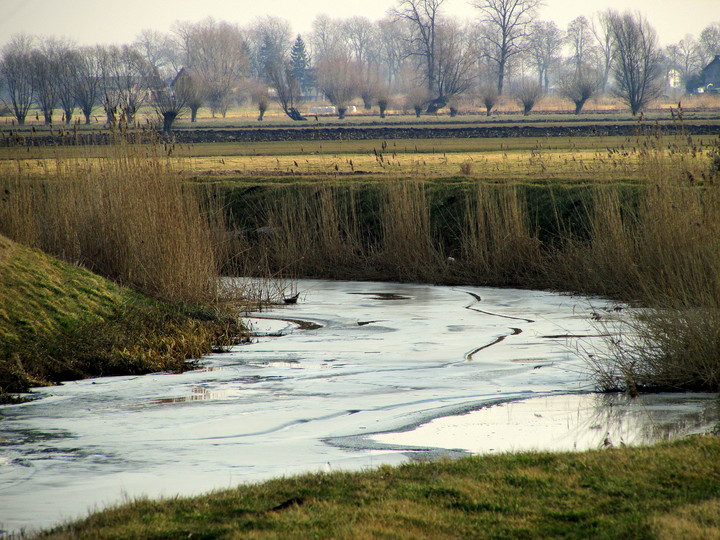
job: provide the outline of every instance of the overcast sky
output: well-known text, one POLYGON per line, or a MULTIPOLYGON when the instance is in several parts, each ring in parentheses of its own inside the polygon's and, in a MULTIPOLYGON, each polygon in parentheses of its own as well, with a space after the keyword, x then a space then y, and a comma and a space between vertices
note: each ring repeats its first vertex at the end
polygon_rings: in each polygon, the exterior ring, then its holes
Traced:
MULTIPOLYGON (((279 16, 290 21, 295 32, 307 33, 315 16, 324 13, 334 18, 346 18, 360 14, 374 21, 381 18, 397 3, 393 0, 106 0, 0 0, 0 46, 4 45, 13 34, 21 32, 45 36, 51 35, 69 37, 80 45, 132 42, 140 30, 149 28, 167 32, 175 20, 197 21, 209 16, 244 26, 251 23, 257 17, 265 15, 279 16)), ((569 21, 579 15, 591 16, 594 12, 610 8, 622 11, 630 6, 645 15, 658 32, 661 44, 665 45, 679 41, 688 33, 698 37, 702 29, 712 22, 720 22, 720 0, 545 0, 539 18, 555 21, 563 30, 569 21)), ((467 0, 447 0, 444 6, 446 14, 472 20, 477 16, 477 10, 471 7, 467 0)))

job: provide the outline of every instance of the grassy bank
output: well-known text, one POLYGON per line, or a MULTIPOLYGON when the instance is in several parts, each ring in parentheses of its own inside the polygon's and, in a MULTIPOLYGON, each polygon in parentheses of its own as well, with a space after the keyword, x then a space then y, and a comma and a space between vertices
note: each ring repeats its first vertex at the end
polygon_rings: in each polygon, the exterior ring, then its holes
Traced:
POLYGON ((522 454, 467 458, 462 460, 389 467, 362 473, 313 474, 242 487, 195 498, 177 498, 161 501, 140 500, 94 514, 88 518, 43 534, 41 538, 367 538, 711 538, 720 535, 720 437, 708 436, 647 448, 619 448, 575 454, 522 454))
POLYGON ((192 308, 185 304, 158 302, 116 285, 80 267, 65 263, 0 236, 0 402, 11 399, 11 393, 27 392, 31 386, 54 384, 64 380, 106 375, 137 374, 159 371, 181 371, 193 366, 195 361, 214 347, 231 344, 243 333, 238 323, 208 309, 192 308))
POLYGON ((25 162, 17 157, 0 178, 0 235, 63 260, 66 265, 4 239, 0 286, 3 340, 0 349, 0 384, 3 394, 26 391, 30 386, 83 377, 185 369, 215 344, 228 344, 241 330, 238 323, 221 313, 226 301, 239 300, 243 292, 220 289, 218 260, 233 258, 224 251, 229 246, 222 209, 211 194, 202 195, 197 189, 180 181, 161 141, 142 146, 131 146, 121 131, 109 152, 99 159, 90 159, 91 148, 80 148, 73 160, 57 156, 38 172, 24 166, 25 162), (110 279, 112 284, 81 268, 110 279))

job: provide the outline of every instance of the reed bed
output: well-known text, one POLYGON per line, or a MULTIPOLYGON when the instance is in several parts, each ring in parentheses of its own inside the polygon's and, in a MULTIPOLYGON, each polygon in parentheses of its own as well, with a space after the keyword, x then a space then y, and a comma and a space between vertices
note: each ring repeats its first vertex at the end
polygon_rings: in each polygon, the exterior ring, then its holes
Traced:
POLYGON ((4 174, 0 182, 0 191, 3 195, 0 205, 0 232, 21 243, 38 248, 65 260, 83 265, 100 274, 147 294, 164 300, 197 303, 212 301, 217 297, 218 262, 215 249, 218 229, 224 229, 222 209, 211 204, 212 199, 201 195, 196 187, 180 182, 172 162, 166 158, 168 150, 161 142, 139 146, 128 143, 126 138, 119 136, 106 157, 86 161, 55 159, 40 177, 25 170, 19 161, 14 173, 4 174))

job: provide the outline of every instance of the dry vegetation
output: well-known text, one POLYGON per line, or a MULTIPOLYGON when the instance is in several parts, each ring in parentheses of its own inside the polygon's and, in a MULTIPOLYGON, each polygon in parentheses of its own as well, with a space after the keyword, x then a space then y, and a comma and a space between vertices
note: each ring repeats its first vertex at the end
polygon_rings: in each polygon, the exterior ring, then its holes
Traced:
POLYGON ((162 156, 163 148, 160 143, 134 148, 119 134, 116 142, 103 157, 94 160, 86 157, 70 159, 57 158, 38 163, 41 173, 37 174, 24 161, 16 160, 4 172, 0 188, 3 193, 0 209, 0 232, 17 241, 40 249, 70 262, 79 263, 98 273, 149 295, 167 300, 194 303, 216 300, 217 294, 216 230, 224 228, 221 208, 207 207, 195 188, 179 181, 171 163, 162 156))

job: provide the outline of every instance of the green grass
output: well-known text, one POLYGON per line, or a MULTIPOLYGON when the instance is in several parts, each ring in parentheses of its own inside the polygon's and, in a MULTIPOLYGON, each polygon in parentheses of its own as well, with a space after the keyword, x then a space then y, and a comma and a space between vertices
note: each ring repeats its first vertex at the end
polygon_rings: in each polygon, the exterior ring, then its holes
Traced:
POLYGON ((520 453, 390 467, 359 473, 315 474, 279 479, 196 497, 152 501, 143 499, 94 514, 88 518, 39 535, 43 538, 467 538, 639 538, 717 537, 720 533, 720 437, 706 436, 654 447, 609 449, 575 454, 520 453))
POLYGON ((155 301, 116 285, 80 267, 62 262, 33 249, 21 246, 0 235, 0 402, 13 400, 12 393, 26 392, 33 386, 53 384, 65 380, 104 375, 136 374, 167 370, 182 370, 193 366, 196 359, 216 345, 229 343, 243 332, 237 323, 210 310, 155 301))
MULTIPOLYGON (((336 182, 344 184, 403 179, 421 179, 432 182, 563 184, 568 183, 596 184, 640 179, 639 162, 646 137, 579 137, 519 138, 495 139, 399 139, 354 141, 293 141, 249 143, 209 143, 172 145, 167 161, 182 177, 207 182, 227 181, 244 184, 336 182)), ((102 169, 104 160, 115 151, 111 146, 55 147, 0 148, 0 173, 15 174, 19 171, 38 177, 52 175, 56 168, 81 170, 102 169)), ((695 137, 698 148, 712 148, 715 137, 695 137)), ((660 141, 669 147, 679 138, 667 136, 660 141)))

